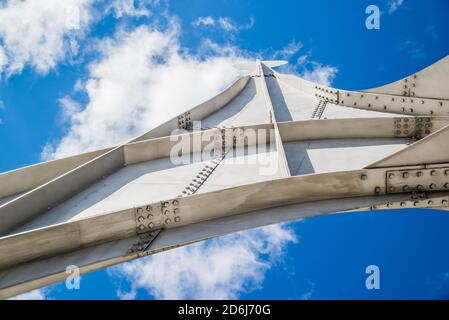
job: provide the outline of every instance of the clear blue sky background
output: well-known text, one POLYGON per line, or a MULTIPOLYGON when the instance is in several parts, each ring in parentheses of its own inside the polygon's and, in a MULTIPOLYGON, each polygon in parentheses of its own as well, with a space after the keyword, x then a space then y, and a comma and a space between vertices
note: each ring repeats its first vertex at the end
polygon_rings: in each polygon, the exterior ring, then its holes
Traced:
MULTIPOLYGON (((168 4, 170 14, 178 16, 182 27, 181 43, 184 47, 195 49, 205 35, 190 24, 200 16, 226 16, 241 24, 246 24, 253 17, 254 27, 239 32, 231 41, 234 45, 251 52, 280 49, 292 40, 300 41, 304 46, 303 51, 292 57, 292 61, 310 49, 314 60, 326 64, 336 66, 339 70, 332 86, 349 89, 361 89, 377 86, 402 78, 431 64, 449 54, 449 0, 420 1, 405 0, 395 13, 388 14, 387 0, 362 1, 314 0, 308 1, 176 0, 168 4), (365 8, 370 4, 377 4, 383 11, 380 30, 366 30, 365 25, 365 8)), ((449 299, 449 213, 419 210, 405 210, 393 212, 336 215, 316 218, 291 224, 299 238, 299 243, 289 245, 285 258, 268 271, 262 288, 241 295, 241 299, 297 299, 308 293, 315 299, 351 298, 358 299, 401 298, 449 299), (369 291, 365 288, 365 267, 372 263, 381 267, 381 290, 369 291)), ((39 162, 42 149, 47 142, 58 140, 66 128, 61 124, 58 99, 71 91, 77 79, 85 75, 87 65, 96 57, 86 54, 84 62, 76 64, 63 64, 43 77, 30 68, 0 82, 0 98, 6 107, 0 111, 0 137, 1 141, 0 160, 0 172, 39 162)), ((57 299, 116 299, 116 284, 104 270, 83 276, 82 290, 68 292, 63 285, 52 286, 50 297, 57 299)), ((113 33, 116 27, 116 20, 110 16, 93 26, 90 36, 101 37, 113 33)), ((228 41, 219 32, 210 31, 206 35, 218 43, 228 41)), ((151 298, 147 293, 139 291, 138 298, 151 298)), ((145 21, 137 19, 132 24, 136 25, 145 21)))

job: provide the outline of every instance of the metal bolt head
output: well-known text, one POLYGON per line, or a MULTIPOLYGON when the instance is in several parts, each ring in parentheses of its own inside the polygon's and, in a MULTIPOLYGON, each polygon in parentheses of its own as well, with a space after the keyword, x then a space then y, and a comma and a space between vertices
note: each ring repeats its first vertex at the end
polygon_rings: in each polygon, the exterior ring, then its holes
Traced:
POLYGON ((419 201, 414 201, 413 204, 415 207, 419 204, 419 201))
POLYGON ((140 224, 138 228, 141 230, 144 230, 145 228, 145 227, 142 223, 141 226, 140 224))
POLYGON ((443 199, 441 203, 442 205, 447 206, 448 204, 448 200, 444 199, 443 199))
POLYGON ((146 208, 146 211, 151 212, 152 210, 152 206, 148 205, 146 208))
POLYGON ((404 185, 406 186, 403 186, 403 191, 408 191, 410 189, 408 185, 404 185))
POLYGON ((148 229, 149 227, 150 229, 154 227, 154 223, 150 222, 148 225, 148 229))
POLYGON ((403 172, 403 178, 408 178, 409 176, 409 172, 403 172))
POLYGON ((143 209, 141 208, 137 208, 137 213, 142 213, 143 209))
POLYGON ((433 205, 434 201, 433 203, 433 200, 428 200, 428 205, 433 205))
POLYGON ((433 170, 430 172, 431 176, 435 176, 437 174, 436 170, 433 170))
POLYGON ((433 184, 430 184, 429 188, 431 189, 435 189, 436 188, 436 184, 432 183, 433 184))
POLYGON ((423 174, 423 172, 421 171, 419 171, 415 174, 419 177, 421 177, 423 174))
POLYGON ((149 219, 153 219, 153 214, 148 214, 147 217, 149 219))
POLYGON ((175 223, 176 222, 180 222, 181 220, 182 219, 178 216, 174 218, 175 223))
POLYGON ((447 176, 449 175, 449 170, 445 170, 444 174, 447 176))
POLYGON ((139 216, 138 218, 138 222, 143 222, 144 219, 146 219, 142 216, 139 216))
POLYGON ((421 191, 424 190, 424 186, 420 185, 418 185, 417 188, 417 190, 421 191))
POLYGON ((180 210, 179 208, 176 208, 173 210, 174 214, 179 214, 180 210))
POLYGON ((367 180, 367 175, 363 174, 361 176, 361 180, 367 180))
POLYGON ((166 215, 170 214, 170 210, 165 210, 164 213, 166 215))
POLYGON ((445 189, 449 188, 449 183, 445 183, 444 186, 444 188, 447 188, 445 189))
POLYGON ((405 202, 401 202, 400 205, 401 207, 405 207, 406 205, 406 203, 405 202))
POLYGON ((376 194, 379 194, 381 192, 381 188, 378 186, 374 188, 376 189, 374 190, 376 194))
POLYGON ((165 222, 167 225, 171 223, 171 219, 169 218, 168 217, 165 221, 165 222))
POLYGON ((395 174, 393 173, 389 173, 388 178, 391 179, 395 177, 395 174))
POLYGON ((394 192, 395 191, 395 187, 394 186, 390 186, 389 189, 390 192, 394 192))

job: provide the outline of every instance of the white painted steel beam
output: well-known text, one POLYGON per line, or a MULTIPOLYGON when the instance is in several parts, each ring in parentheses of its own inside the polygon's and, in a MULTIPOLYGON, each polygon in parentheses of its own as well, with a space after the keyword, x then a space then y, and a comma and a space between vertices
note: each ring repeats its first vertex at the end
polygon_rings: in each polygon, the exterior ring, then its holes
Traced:
POLYGON ((269 76, 273 76, 274 72, 261 62, 259 61, 258 65, 259 69, 259 78, 261 85, 263 95, 265 99, 265 104, 267 108, 270 115, 270 119, 274 124, 274 131, 276 142, 276 146, 278 161, 278 165, 282 176, 287 177, 291 176, 287 161, 282 139, 279 130, 278 124, 269 92, 265 78, 265 77, 269 76))
POLYGON ((415 208, 449 209, 449 116, 449 60, 446 58, 422 71, 389 85, 369 90, 357 91, 340 90, 276 72, 271 69, 284 63, 280 61, 246 63, 238 67, 250 71, 221 93, 202 104, 185 112, 144 134, 121 145, 27 167, 0 174, 0 299, 63 280, 66 265, 78 265, 84 273, 195 242, 254 227, 325 214, 352 211, 415 208), (201 159, 191 164, 175 165, 171 162, 172 153, 184 138, 189 147, 179 155, 194 156, 219 149, 219 155, 209 161, 201 159), (239 165, 235 160, 249 161, 262 155, 280 167, 280 173, 252 174, 262 167, 261 163, 239 165), (322 168, 322 159, 315 159, 319 152, 331 153, 340 166, 322 168), (300 169, 306 160, 309 171, 302 171, 291 177, 289 164, 299 162, 300 169), (193 122, 202 120, 211 123, 212 129, 192 130, 193 122), (255 140, 245 139, 245 132, 252 131, 257 135, 255 140), (258 147, 261 141, 264 147, 273 142, 277 150, 258 147), (335 118, 323 119, 330 107, 335 118), (279 122, 278 115, 285 119, 290 114, 292 121, 279 122), (350 161, 353 156, 362 157, 364 161, 350 161), (145 196, 134 197, 134 192, 140 192, 145 196), (375 159, 381 159, 364 168, 375 159))

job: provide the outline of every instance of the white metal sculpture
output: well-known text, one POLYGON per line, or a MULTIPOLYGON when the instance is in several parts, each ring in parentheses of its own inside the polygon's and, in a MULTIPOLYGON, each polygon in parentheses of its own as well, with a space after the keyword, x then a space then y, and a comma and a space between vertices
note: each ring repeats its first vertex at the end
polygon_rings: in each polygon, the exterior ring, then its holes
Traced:
POLYGON ((31 166, 0 174, 0 298, 5 298, 65 279, 66 265, 78 265, 84 273, 198 241, 250 228, 302 218, 339 212, 410 208, 434 208, 448 210, 449 195, 449 56, 427 68, 394 83, 370 90, 350 91, 332 88, 307 81, 296 76, 277 73, 270 68, 281 65, 282 61, 257 61, 236 66, 249 72, 219 95, 125 144, 31 166))

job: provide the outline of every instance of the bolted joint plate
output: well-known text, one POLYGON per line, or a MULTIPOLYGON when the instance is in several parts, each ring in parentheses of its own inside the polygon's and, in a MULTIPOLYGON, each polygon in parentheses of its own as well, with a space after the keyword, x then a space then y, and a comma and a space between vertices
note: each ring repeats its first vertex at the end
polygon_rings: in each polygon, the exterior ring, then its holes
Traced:
POLYGON ((387 193, 400 193, 418 191, 418 192, 425 191, 449 190, 449 167, 445 167, 443 168, 420 169, 406 170, 391 170, 386 172, 386 179, 387 193))
POLYGON ((172 224, 176 224, 181 222, 179 203, 180 199, 174 199, 167 201, 163 201, 159 203, 146 205, 147 206, 136 207, 135 210, 136 234, 141 234, 168 226, 172 224))
POLYGON ((178 199, 174 199, 166 201, 161 202, 162 212, 162 221, 165 228, 170 227, 171 227, 180 223, 181 221, 181 214, 180 203, 181 199, 177 198, 178 199))
POLYGON ((178 128, 181 129, 192 129, 193 127, 193 123, 192 119, 191 114, 190 112, 186 112, 178 116, 178 128))
POLYGON ((136 233, 139 234, 145 233, 149 231, 157 229, 162 227, 163 223, 162 222, 162 215, 161 204, 153 204, 135 208, 136 233))
POLYGON ((399 117, 394 119, 394 137, 415 137, 419 139, 423 138, 431 133, 433 125, 430 117, 399 117))

